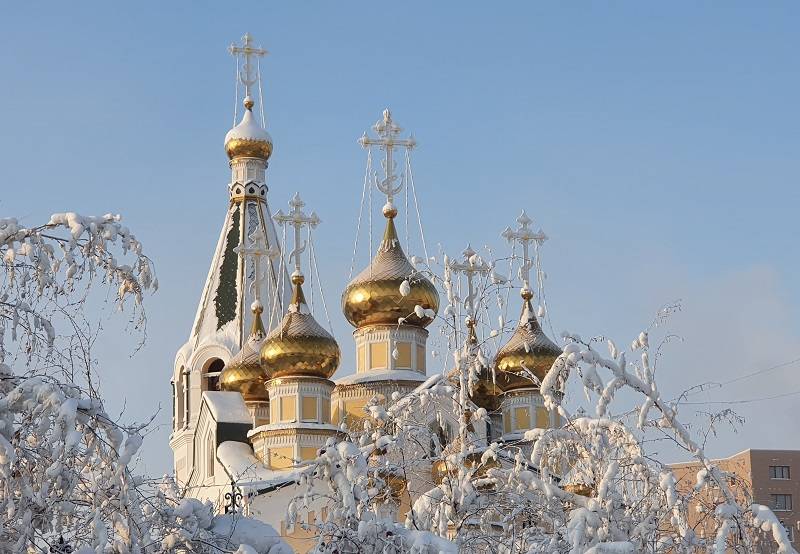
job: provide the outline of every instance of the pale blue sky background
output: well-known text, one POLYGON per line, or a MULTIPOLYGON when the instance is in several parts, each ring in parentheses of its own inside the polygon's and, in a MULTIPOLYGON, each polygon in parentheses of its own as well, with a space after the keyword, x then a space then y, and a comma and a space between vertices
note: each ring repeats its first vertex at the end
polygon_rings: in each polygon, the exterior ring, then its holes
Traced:
MULTIPOLYGON (((556 329, 613 336, 626 345, 662 304, 681 297, 684 309, 668 326, 686 340, 671 347, 659 370, 665 395, 706 380, 720 380, 800 357, 800 263, 797 256, 800 153, 799 4, 793 2, 559 3, 172 3, 61 3, 31 8, 6 3, 0 21, 0 214, 39 224, 55 211, 121 212, 156 263, 162 290, 149 299, 149 343, 133 360, 127 357, 134 344, 109 333, 100 349, 104 385, 112 407, 140 419, 162 404, 161 429, 146 442, 144 460, 150 472, 168 471, 169 382, 174 353, 187 337, 226 207, 229 171, 221 143, 232 119, 234 69, 225 47, 248 30, 271 54, 264 63, 266 113, 275 148, 269 172, 271 206, 277 211, 297 189, 325 222, 317 239, 326 292, 347 372, 352 359, 350 329, 336 307, 349 270, 365 157, 355 140, 390 105, 398 122, 416 135, 415 172, 428 239, 456 252, 466 243, 503 245, 497 234, 525 207, 550 236, 545 255, 551 315, 556 329)), ((796 416, 800 396, 737 406, 748 422, 738 434, 723 430, 710 452, 721 456, 749 447, 800 448, 796 416)), ((753 398, 800 390, 800 363, 696 397, 698 401, 753 398)))

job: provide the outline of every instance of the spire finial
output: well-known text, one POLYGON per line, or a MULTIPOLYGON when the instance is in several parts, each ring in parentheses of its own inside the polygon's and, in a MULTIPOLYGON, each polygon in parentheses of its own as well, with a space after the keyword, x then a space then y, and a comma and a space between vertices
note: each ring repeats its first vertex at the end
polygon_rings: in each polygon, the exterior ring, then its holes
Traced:
POLYGON ((397 211, 393 204, 393 197, 403 189, 403 181, 396 182, 398 177, 395 173, 396 165, 393 156, 395 147, 401 147, 410 150, 416 146, 416 142, 412 135, 405 139, 400 139, 399 135, 403 129, 394 122, 390 111, 388 107, 383 111, 382 118, 372 127, 378 136, 377 140, 370 137, 365 132, 358 141, 364 149, 373 146, 378 146, 385 152, 385 156, 381 163, 386 177, 379 181, 376 172, 375 179, 378 190, 387 196, 387 202, 383 209, 384 215, 390 219, 397 215, 397 211))
POLYGON ((251 87, 259 81, 260 77, 260 73, 256 67, 254 67, 252 62, 254 57, 260 58, 268 54, 267 50, 255 46, 251 35, 247 32, 242 38, 242 45, 231 44, 228 49, 231 54, 238 59, 243 59, 243 62, 239 68, 238 75, 238 79, 245 88, 245 97, 251 97, 251 87))
POLYGON ((532 265, 529 248, 532 242, 539 246, 548 238, 541 229, 535 232, 529 227, 532 222, 524 210, 516 220, 519 226, 515 231, 508 227, 500 235, 510 243, 517 242, 522 245, 523 255, 523 262, 520 268, 520 274, 523 281, 523 287, 521 294, 527 301, 530 297, 530 270, 532 265))
POLYGON ((285 228, 290 225, 294 228, 294 247, 289 256, 289 261, 294 260, 295 269, 292 275, 292 283, 298 286, 304 282, 304 277, 301 268, 301 255, 305 250, 307 246, 307 242, 301 237, 301 231, 304 226, 314 229, 321 221, 314 211, 310 215, 306 215, 302 210, 306 203, 300 198, 299 193, 295 193, 294 197, 289 201, 290 211, 286 214, 279 210, 273 217, 274 220, 285 228))

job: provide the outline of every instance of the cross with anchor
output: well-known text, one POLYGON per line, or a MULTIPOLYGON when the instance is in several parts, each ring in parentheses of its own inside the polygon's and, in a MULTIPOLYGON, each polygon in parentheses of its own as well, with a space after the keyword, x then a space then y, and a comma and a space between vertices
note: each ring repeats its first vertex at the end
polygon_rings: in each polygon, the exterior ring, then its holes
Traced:
POLYGON ((402 190, 402 182, 395 184, 397 178, 395 174, 396 164, 393 158, 393 151, 395 147, 403 147, 410 151, 416 146, 416 142, 412 135, 405 139, 398 138, 402 128, 394 123, 390 110, 388 108, 384 110, 382 118, 372 127, 378 136, 377 140, 370 137, 365 132, 358 142, 365 148, 372 146, 379 146, 385 153, 385 159, 381 162, 385 175, 385 179, 378 181, 375 175, 377 189, 387 196, 387 205, 392 206, 393 197, 402 190))
POLYGON ((254 46, 252 36, 247 32, 242 38, 242 47, 232 43, 228 49, 231 54, 238 59, 242 57, 243 63, 238 73, 238 78, 245 88, 245 97, 250 96, 250 87, 257 82, 259 76, 252 63, 252 58, 255 57, 261 58, 267 54, 267 50, 260 48, 254 46))
POLYGON ((532 222, 523 209, 521 214, 516 220, 519 226, 516 230, 506 227, 501 236, 506 239, 509 243, 516 242, 521 244, 523 252, 523 263, 520 269, 520 273, 523 281, 523 289, 529 289, 530 285, 530 271, 532 264, 530 258, 529 246, 534 242, 538 247, 548 238, 541 229, 535 232, 529 227, 532 222))

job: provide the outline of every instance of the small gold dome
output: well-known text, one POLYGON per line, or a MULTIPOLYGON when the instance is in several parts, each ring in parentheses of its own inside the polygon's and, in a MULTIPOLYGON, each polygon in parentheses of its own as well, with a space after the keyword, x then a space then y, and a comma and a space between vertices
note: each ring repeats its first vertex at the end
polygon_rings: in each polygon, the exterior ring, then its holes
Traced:
POLYGON ((426 316, 421 318, 414 314, 416 306, 437 312, 439 307, 439 295, 434 285, 425 277, 418 273, 406 257, 400 245, 393 219, 397 212, 394 208, 383 211, 387 218, 387 223, 383 239, 376 255, 368 266, 348 284, 342 296, 342 309, 347 320, 356 328, 376 324, 397 324, 400 318, 404 318, 404 323, 424 327, 430 324, 434 319, 426 316), (404 296, 400 291, 401 284, 408 279, 410 292, 404 296))
POLYGON ((523 294, 524 305, 519 325, 510 339, 498 352, 495 359, 495 365, 496 377, 505 391, 528 387, 537 386, 528 376, 529 372, 541 381, 550 369, 562 350, 544 334, 535 315, 531 303, 532 293, 524 289, 523 294))
POLYGON ((261 348, 261 361, 272 378, 295 376, 309 376, 329 379, 338 367, 340 360, 340 349, 334 338, 318 324, 308 310, 301 287, 304 279, 300 274, 292 277, 294 288, 294 294, 288 311, 277 328, 268 335, 261 348))
MULTIPOLYGON (((469 398, 476 406, 484 408, 489 412, 494 412, 499 410, 504 390, 496 383, 502 380, 498 377, 494 382, 489 368, 483 368, 480 373, 476 382, 473 383, 472 389, 469 393, 469 398)), ((457 381, 458 377, 456 374, 455 378, 457 381)))
MULTIPOLYGON (((468 439, 467 453, 460 463, 454 463, 461 449, 461 437, 457 438, 443 449, 440 459, 436 460, 431 467, 431 476, 434 483, 439 486, 447 477, 455 478, 462 467, 467 472, 472 471, 472 480, 485 478, 490 470, 501 466, 496 459, 487 459, 486 464, 482 462, 483 453, 488 449, 484 446, 476 445, 477 441, 468 439)), ((481 489, 489 488, 484 485, 481 489)))
POLYGON ((260 351, 265 335, 260 315, 263 309, 258 303, 254 309, 253 327, 250 336, 241 349, 225 366, 219 378, 219 390, 240 392, 246 402, 253 401, 268 401, 268 394, 265 385, 268 375, 260 360, 260 351))
POLYGON ((230 130, 225 137, 225 149, 229 159, 247 157, 268 160, 273 150, 273 144, 270 135, 258 123, 252 112, 253 102, 248 96, 244 101, 245 110, 241 122, 230 130))

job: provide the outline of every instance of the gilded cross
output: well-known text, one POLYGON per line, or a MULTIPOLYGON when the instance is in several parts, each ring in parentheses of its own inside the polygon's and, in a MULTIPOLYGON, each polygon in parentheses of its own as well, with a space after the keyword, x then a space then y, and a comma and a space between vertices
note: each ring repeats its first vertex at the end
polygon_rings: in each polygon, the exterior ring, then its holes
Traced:
POLYGON ((301 230, 305 225, 311 229, 315 228, 321 221, 314 211, 310 215, 306 215, 302 210, 306 203, 300 198, 299 193, 295 193, 294 197, 289 201, 290 211, 286 214, 279 210, 272 218, 286 229, 288 225, 294 227, 294 247, 289 256, 290 261, 294 260, 295 268, 293 275, 302 275, 300 260, 300 256, 305 250, 307 246, 307 242, 301 238, 301 230))

